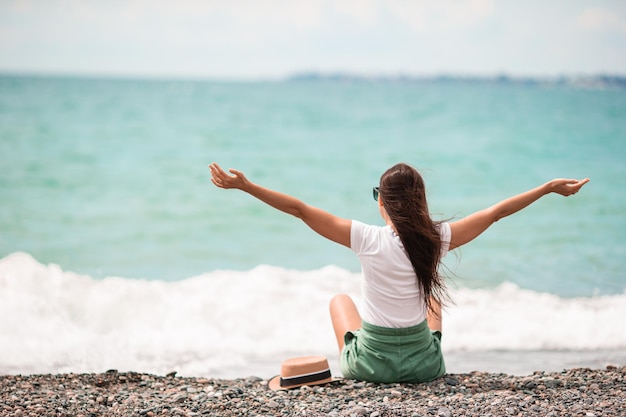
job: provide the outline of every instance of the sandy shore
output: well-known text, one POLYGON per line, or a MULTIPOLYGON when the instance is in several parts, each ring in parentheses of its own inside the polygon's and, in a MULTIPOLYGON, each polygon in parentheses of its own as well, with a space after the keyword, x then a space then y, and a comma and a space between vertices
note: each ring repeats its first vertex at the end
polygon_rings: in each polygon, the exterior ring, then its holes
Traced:
POLYGON ((427 384, 377 384, 340 380, 326 385, 279 392, 268 390, 266 381, 256 377, 228 380, 166 376, 110 371, 100 374, 64 374, 58 375, 0 376, 0 416, 255 416, 379 416, 626 416, 626 367, 608 367, 602 370, 574 369, 556 373, 538 372, 528 376, 485 373, 451 374, 427 384))

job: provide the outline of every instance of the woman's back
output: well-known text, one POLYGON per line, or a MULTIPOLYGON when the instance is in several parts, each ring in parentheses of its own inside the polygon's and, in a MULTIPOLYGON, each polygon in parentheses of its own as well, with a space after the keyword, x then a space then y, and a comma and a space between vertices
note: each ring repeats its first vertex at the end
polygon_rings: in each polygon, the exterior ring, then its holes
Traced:
MULTIPOLYGON (((357 221, 352 221, 351 248, 359 258, 363 270, 362 293, 363 299, 360 311, 363 321, 379 326, 394 328, 410 327, 418 324, 426 318, 426 306, 423 300, 423 295, 414 270, 401 241, 390 226, 378 226, 366 225, 357 221)), ((445 223, 440 226, 442 244, 442 256, 446 255, 450 234, 449 224, 445 223)))

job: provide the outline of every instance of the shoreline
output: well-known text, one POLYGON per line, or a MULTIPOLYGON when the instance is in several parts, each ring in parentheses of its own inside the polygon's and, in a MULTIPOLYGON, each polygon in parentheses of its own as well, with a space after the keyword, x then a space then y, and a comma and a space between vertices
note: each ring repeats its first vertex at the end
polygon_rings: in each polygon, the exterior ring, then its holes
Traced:
MULTIPOLYGON (((563 370, 584 368, 603 369, 609 366, 619 367, 626 366, 626 350, 610 349, 600 349, 596 350, 507 350, 461 351, 444 352, 446 372, 452 374, 467 374, 476 371, 494 374, 507 374, 513 376, 526 376, 538 372, 559 372, 563 370)), ((234 380, 249 375, 266 379, 275 376, 280 371, 280 362, 276 360, 277 356, 285 358, 316 354, 327 357, 333 376, 341 375, 339 364, 339 357, 336 352, 330 353, 307 351, 291 351, 269 356, 248 356, 241 363, 207 367, 172 364, 155 367, 128 366, 124 368, 110 367, 122 372, 130 372, 154 375, 165 375, 174 370, 179 377, 191 377, 224 380, 234 380)), ((85 374, 99 374, 110 368, 104 367, 94 369, 89 367, 77 368, 70 363, 51 369, 43 369, 33 366, 8 366, 0 363, 0 375, 85 374)))
POLYGON ((427 415, 442 416, 472 416, 476 415, 511 416, 523 415, 552 416, 626 416, 626 367, 608 366, 604 369, 577 368, 556 372, 538 372, 525 376, 480 372, 450 374, 429 383, 417 384, 375 384, 343 379, 324 385, 275 392, 267 389, 267 380, 253 376, 228 380, 191 377, 177 377, 174 373, 164 376, 112 370, 97 374, 0 375, 0 416, 23 416, 34 415, 87 417, 93 415, 120 416, 237 416, 241 415, 360 416, 374 417, 427 415))

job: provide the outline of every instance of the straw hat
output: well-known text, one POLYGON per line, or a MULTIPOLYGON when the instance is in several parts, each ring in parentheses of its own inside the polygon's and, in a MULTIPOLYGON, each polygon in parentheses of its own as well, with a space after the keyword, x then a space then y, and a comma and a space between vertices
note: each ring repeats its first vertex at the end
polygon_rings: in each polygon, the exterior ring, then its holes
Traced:
POLYGON ((319 385, 334 381, 326 357, 320 356, 308 356, 304 357, 299 357, 286 360, 282 363, 280 375, 273 378, 267 383, 271 390, 282 390, 300 387, 304 385, 319 385))

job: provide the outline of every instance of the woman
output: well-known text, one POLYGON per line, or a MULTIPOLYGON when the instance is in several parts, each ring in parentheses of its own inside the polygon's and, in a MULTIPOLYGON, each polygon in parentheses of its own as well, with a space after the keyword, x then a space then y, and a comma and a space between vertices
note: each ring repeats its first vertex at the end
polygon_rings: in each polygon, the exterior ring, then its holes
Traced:
POLYGON ((406 164, 396 164, 381 175, 380 184, 373 189, 380 213, 386 225, 382 227, 363 224, 355 220, 344 219, 309 205, 291 196, 268 189, 249 181, 242 172, 232 169, 227 174, 217 163, 211 163, 212 184, 220 188, 242 190, 271 206, 301 219, 317 233, 352 250, 359 258, 363 272, 362 294, 363 300, 360 313, 348 295, 338 295, 331 300, 330 310, 334 329, 341 355, 341 369, 344 377, 374 382, 426 382, 441 376, 446 372, 440 345, 442 325, 441 308, 447 297, 444 283, 437 270, 441 259, 447 253, 473 240, 495 222, 526 207, 546 194, 555 193, 566 196, 577 193, 589 180, 555 179, 533 189, 502 201, 490 207, 453 222, 433 222, 429 213, 423 180, 417 170, 406 164))

